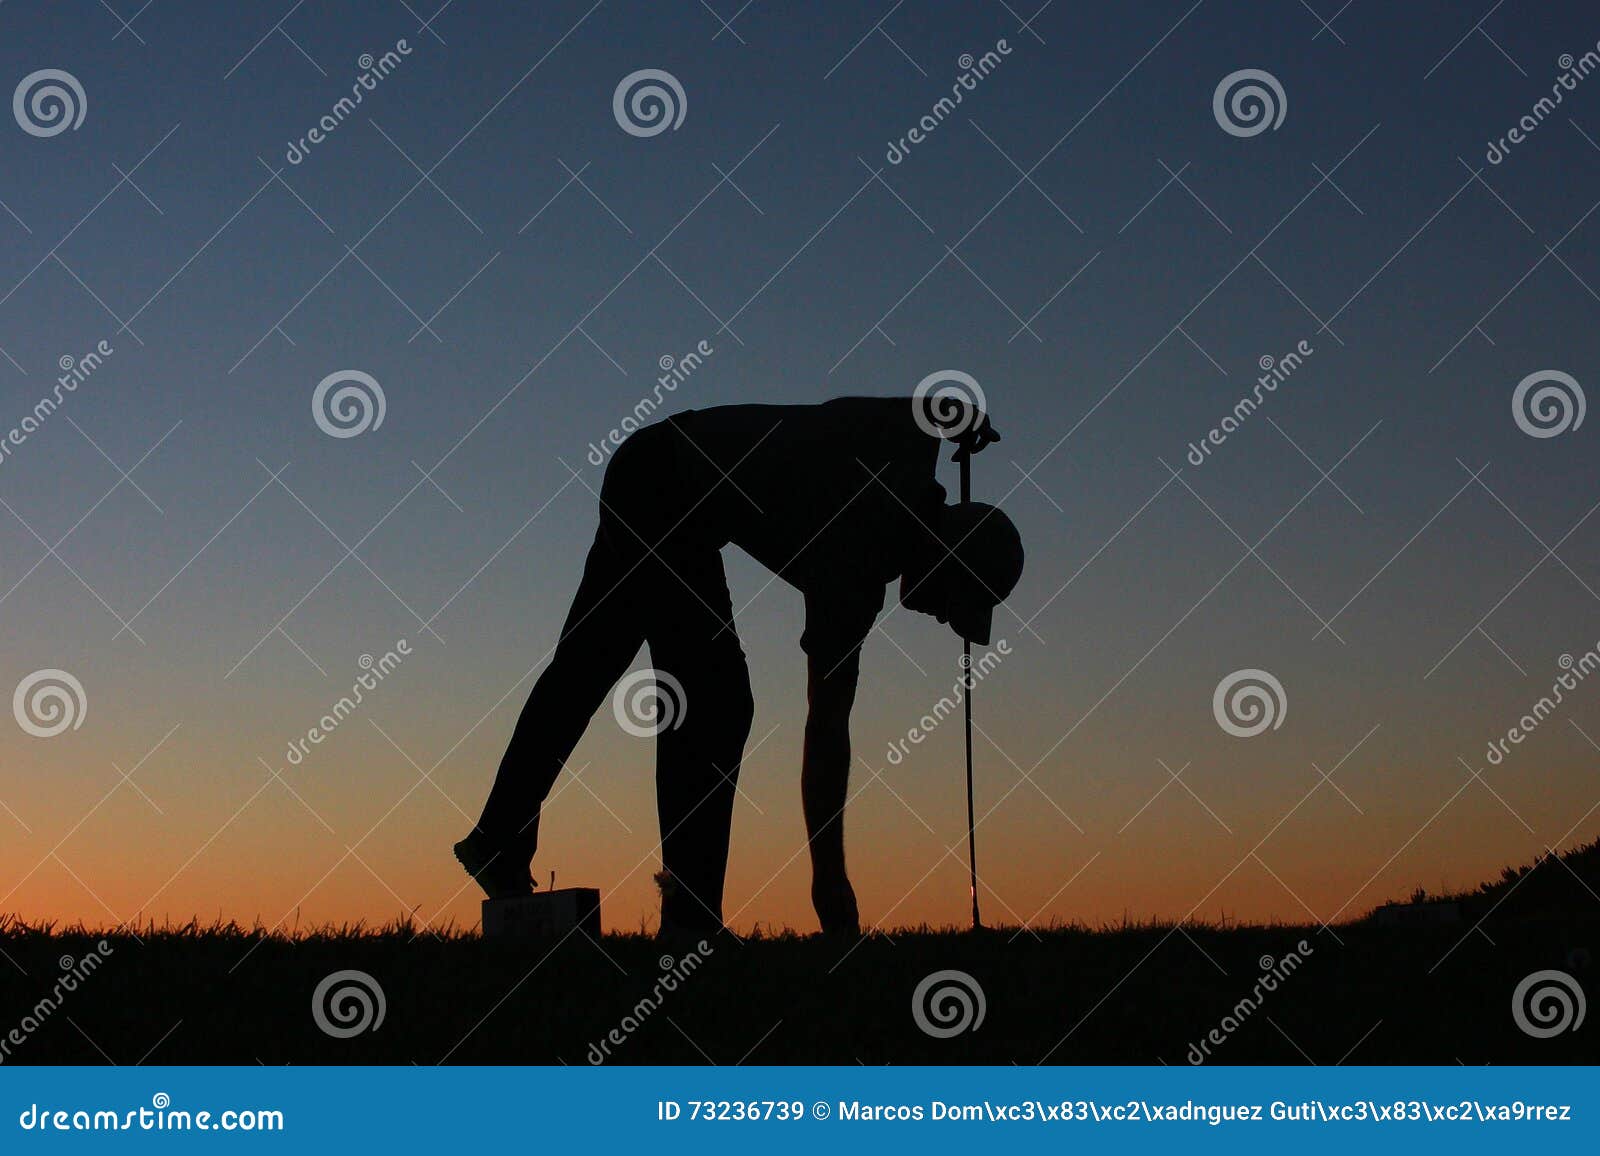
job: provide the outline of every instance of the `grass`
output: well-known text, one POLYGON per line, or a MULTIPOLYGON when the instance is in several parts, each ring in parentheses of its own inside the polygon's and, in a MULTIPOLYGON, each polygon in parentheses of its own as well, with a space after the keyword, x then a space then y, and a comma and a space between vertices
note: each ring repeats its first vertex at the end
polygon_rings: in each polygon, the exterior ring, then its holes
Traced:
POLYGON ((230 923, 169 925, 107 931, 0 920, 0 1037, 29 1016, 40 1022, 0 1055, 7 1063, 588 1063, 613 1028, 625 1037, 607 1047, 609 1063, 723 1064, 1187 1063, 1193 1046, 1234 1016, 1236 1027, 1208 1048, 1210 1063, 1600 1063, 1600 1022, 1545 1040, 1524 1035, 1511 1017, 1511 992, 1526 975, 1550 967, 1570 972, 1591 996, 1600 992, 1589 953, 1600 943, 1600 846, 1598 842, 1515 869, 1467 893, 1412 897, 1416 905, 1442 900, 1459 905, 1460 923, 1384 926, 1369 918, 1327 928, 1154 923, 973 932, 918 928, 846 942, 788 933, 714 942, 701 965, 668 991, 658 990, 664 953, 682 959, 684 951, 637 934, 606 935, 597 945, 577 936, 558 949, 486 941, 469 929, 353 925, 277 933, 230 923), (982 1027, 945 1040, 924 1034, 911 1015, 912 992, 925 976, 948 968, 968 972, 986 993, 982 1027), (326 975, 349 968, 370 973, 383 989, 386 1006, 382 1027, 346 1039, 326 1035, 311 1016, 312 992, 326 975), (111 949, 98 969, 40 1018, 36 1013, 62 973, 62 955, 80 961, 103 939, 111 949), (1241 1014, 1266 962, 1280 960, 1307 944, 1300 966, 1241 1014))

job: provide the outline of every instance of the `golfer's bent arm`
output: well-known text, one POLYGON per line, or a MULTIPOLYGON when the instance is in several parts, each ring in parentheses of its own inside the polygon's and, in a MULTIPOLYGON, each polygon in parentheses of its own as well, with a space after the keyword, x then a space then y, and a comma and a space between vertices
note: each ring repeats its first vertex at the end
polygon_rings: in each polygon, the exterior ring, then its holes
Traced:
POLYGON ((802 777, 802 801, 813 866, 813 902, 824 931, 856 932, 860 929, 856 901, 845 870, 843 818, 851 756, 849 726, 859 669, 859 649, 842 662, 825 662, 813 656, 808 662, 808 693, 809 711, 805 729, 802 777))

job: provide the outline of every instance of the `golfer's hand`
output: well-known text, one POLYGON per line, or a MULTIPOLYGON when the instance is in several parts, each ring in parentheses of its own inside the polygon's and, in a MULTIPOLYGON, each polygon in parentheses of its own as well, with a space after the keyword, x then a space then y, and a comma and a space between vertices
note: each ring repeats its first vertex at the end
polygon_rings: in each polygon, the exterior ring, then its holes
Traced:
POLYGON ((812 889, 813 903, 824 933, 856 936, 860 934, 860 924, 856 898, 851 885, 846 877, 841 875, 833 879, 814 878, 812 889))
POLYGON ((961 461, 982 450, 987 446, 1001 440, 1000 434, 993 426, 987 415, 980 412, 971 426, 962 433, 954 437, 957 447, 952 457, 952 461, 961 461))

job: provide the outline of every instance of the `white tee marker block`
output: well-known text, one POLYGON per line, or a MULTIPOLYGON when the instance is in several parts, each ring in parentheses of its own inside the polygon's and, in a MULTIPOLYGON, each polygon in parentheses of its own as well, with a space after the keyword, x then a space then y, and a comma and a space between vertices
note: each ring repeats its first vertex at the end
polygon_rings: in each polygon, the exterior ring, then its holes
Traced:
POLYGON ((482 923, 484 937, 490 939, 558 942, 577 930, 597 942, 601 933, 599 890, 591 888, 569 888, 541 891, 530 895, 506 899, 487 899, 482 902, 482 923))

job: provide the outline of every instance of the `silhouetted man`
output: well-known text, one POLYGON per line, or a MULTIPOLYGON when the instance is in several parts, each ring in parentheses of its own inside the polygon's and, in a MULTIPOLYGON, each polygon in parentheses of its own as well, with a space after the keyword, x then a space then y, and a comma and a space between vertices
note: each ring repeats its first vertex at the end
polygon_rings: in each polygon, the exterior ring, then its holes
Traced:
POLYGON ((998 437, 983 414, 931 423, 908 398, 843 398, 808 406, 739 405, 684 412, 636 432, 617 449, 601 483, 599 527, 554 656, 531 690, 475 831, 455 846, 456 856, 492 899, 528 894, 541 804, 598 707, 647 641, 653 668, 676 679, 683 691, 680 717, 657 734, 657 795, 663 865, 662 930, 692 932, 719 930, 737 777, 754 710, 749 680, 719 550, 732 542, 804 593, 806 620, 800 644, 808 659, 809 712, 804 735, 802 797, 813 865, 812 901, 825 931, 856 932, 860 918, 845 868, 842 818, 850 760, 849 725, 862 644, 883 606, 885 585, 898 578, 902 605, 938 618, 970 641, 988 644, 993 607, 1011 592, 1022 572, 1022 544, 1013 523, 996 507, 973 502, 948 505, 935 476, 941 430, 959 430, 958 453, 974 452, 998 437))

